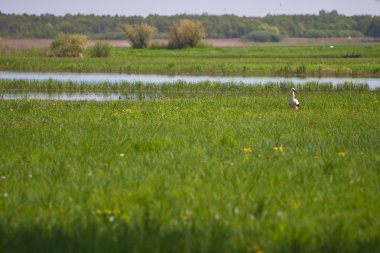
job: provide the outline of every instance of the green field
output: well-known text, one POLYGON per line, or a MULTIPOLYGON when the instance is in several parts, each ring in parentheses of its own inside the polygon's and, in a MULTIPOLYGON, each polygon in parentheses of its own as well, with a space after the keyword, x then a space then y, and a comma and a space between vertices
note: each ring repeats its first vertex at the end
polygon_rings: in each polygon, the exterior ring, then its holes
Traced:
MULTIPOLYGON (((0 80, 0 252, 218 252, 243 252, 252 253, 275 252, 380 252, 380 89, 370 90, 367 84, 346 83, 336 86, 329 83, 309 83, 297 86, 289 82, 258 85, 227 84, 207 82, 194 84, 179 82, 173 84, 121 83, 78 84, 73 82, 0 80), (2 94, 17 92, 115 92, 142 94, 146 93, 159 94, 160 100, 99 102, 81 101, 3 100, 2 94), (293 110, 288 106, 292 86, 297 88, 302 110, 293 110)), ((0 71, 95 72, 257 76, 365 76, 380 77, 380 44, 364 43, 319 44, 255 44, 247 48, 202 48, 179 50, 157 50, 113 49, 111 58, 91 58, 86 54, 81 58, 64 58, 48 57, 46 50, 5 50, 0 52, 0 71)))
POLYGON ((333 45, 320 43, 300 44, 272 44, 258 43, 246 48, 201 48, 181 50, 167 50, 135 49, 117 48, 113 49, 111 57, 105 58, 91 58, 85 54, 83 58, 65 58, 47 57, 47 50, 7 50, 1 53, 0 62, 0 70, 23 71, 72 72, 99 72, 132 73, 178 74, 215 75, 243 75, 250 76, 257 75, 280 76, 370 76, 380 77, 380 43, 338 43, 333 45))
POLYGON ((293 110, 288 107, 289 91, 280 89, 231 92, 216 86, 212 92, 198 93, 186 98, 164 99, 159 101, 71 102, 21 100, 17 101, 0 101, 0 252, 267 252, 380 252, 380 121, 379 90, 351 89, 302 90, 297 94, 302 110, 293 110))

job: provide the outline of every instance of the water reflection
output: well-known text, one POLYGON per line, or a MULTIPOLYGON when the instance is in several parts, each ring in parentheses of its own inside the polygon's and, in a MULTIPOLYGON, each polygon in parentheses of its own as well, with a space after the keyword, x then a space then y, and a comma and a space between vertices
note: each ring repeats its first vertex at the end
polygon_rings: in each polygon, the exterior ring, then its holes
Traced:
POLYGON ((128 100, 132 101, 149 100, 160 100, 167 97, 159 93, 129 93, 127 94, 119 92, 105 93, 87 93, 65 92, 55 92, 51 93, 33 92, 9 92, 7 93, 0 93, 0 99, 7 100, 20 100, 24 99, 41 100, 50 100, 73 101, 105 101, 128 100))
POLYGON ((155 75, 131 74, 99 73, 38 73, 16 72, 0 72, 0 80, 26 80, 33 81, 54 80, 64 82, 72 82, 79 83, 94 84, 103 82, 116 83, 128 82, 133 83, 147 83, 152 84, 175 83, 179 81, 183 81, 189 83, 198 83, 208 81, 213 82, 242 84, 249 85, 286 82, 292 82, 295 84, 304 84, 309 82, 324 83, 331 83, 335 85, 341 84, 347 82, 358 84, 368 83, 370 89, 380 88, 380 78, 353 78, 325 77, 317 78, 313 77, 309 78, 281 77, 253 77, 209 76, 177 76, 155 75))

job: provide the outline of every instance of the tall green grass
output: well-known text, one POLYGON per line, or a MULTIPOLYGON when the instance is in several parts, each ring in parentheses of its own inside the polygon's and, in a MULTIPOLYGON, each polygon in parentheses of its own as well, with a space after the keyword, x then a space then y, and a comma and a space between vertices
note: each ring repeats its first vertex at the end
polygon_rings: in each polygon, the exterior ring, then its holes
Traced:
POLYGON ((293 110, 288 107, 289 92, 283 93, 213 94, 188 98, 156 101, 116 102, 0 101, 0 252, 261 252, 378 252, 380 247, 379 185, 380 175, 380 118, 379 93, 375 91, 333 91, 324 93, 305 90, 297 94, 302 110, 293 110))
POLYGON ((227 49, 221 48, 208 48, 179 50, 121 49, 113 49, 111 58, 92 58, 88 57, 78 58, 64 58, 46 57, 47 53, 43 50, 12 51, 0 54, 0 70, 25 71, 87 72, 143 73, 176 74, 242 75, 301 76, 380 76, 380 45, 373 43, 346 43, 336 44, 333 49, 327 44, 311 44, 302 45, 270 44, 255 44, 251 47, 227 49))
POLYGON ((73 91, 78 92, 105 91, 130 91, 153 92, 184 92, 213 93, 243 93, 241 94, 256 92, 273 92, 278 91, 283 92, 287 92, 293 87, 300 91, 370 91, 368 83, 359 83, 345 82, 334 86, 332 83, 309 82, 304 84, 296 84, 292 82, 270 82, 262 84, 254 84, 249 85, 240 83, 226 83, 207 81, 195 83, 191 83, 183 81, 178 81, 174 83, 164 83, 160 84, 137 82, 130 82, 114 83, 110 82, 92 83, 79 83, 70 81, 66 82, 51 80, 44 81, 22 80, 0 80, 0 92, 25 91, 36 91, 40 92, 49 91, 73 91))

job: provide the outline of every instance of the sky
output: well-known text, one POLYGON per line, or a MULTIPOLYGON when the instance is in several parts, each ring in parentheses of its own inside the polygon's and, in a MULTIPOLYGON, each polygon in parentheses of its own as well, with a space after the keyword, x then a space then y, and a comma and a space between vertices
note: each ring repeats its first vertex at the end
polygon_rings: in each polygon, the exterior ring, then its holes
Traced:
POLYGON ((117 15, 131 16, 135 15, 146 16, 150 14, 169 15, 181 14, 185 13, 190 14, 201 14, 205 13, 218 15, 227 14, 234 14, 240 16, 264 16, 268 14, 316 14, 323 9, 327 11, 336 10, 341 14, 350 15, 359 15, 363 14, 376 15, 380 15, 380 0, 261 0, 189 0, 185 1, 171 0, 0 0, 0 12, 9 14, 13 13, 18 14, 26 13, 39 15, 48 13, 57 15, 74 14, 117 15))

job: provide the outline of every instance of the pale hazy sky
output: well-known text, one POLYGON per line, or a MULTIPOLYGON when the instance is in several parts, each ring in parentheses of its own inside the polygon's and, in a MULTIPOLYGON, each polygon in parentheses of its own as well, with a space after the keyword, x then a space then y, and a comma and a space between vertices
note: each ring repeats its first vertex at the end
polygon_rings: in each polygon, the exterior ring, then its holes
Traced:
POLYGON ((365 14, 374 15, 380 15, 380 0, 275 0, 265 0, 261 1, 255 0, 187 0, 183 1, 169 0, 0 0, 0 12, 4 13, 53 14, 57 15, 74 14, 78 14, 115 15, 115 14, 128 16, 135 15, 146 16, 150 14, 170 15, 183 13, 192 14, 200 14, 204 13, 213 14, 233 14, 241 16, 264 16, 267 14, 316 14, 322 9, 327 11, 336 10, 340 13, 347 15, 365 14))

